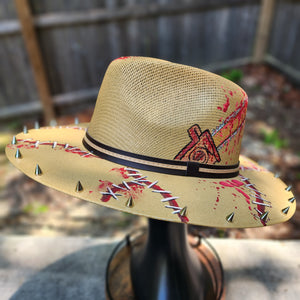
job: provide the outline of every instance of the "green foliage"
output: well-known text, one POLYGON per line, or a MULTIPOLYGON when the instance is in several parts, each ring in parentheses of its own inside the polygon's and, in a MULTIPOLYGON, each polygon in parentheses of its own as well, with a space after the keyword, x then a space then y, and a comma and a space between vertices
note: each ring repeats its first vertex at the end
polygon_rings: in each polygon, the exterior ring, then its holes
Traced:
POLYGON ((300 173, 299 171, 296 175, 296 179, 299 180, 300 180, 300 173))
POLYGON ((37 215, 44 213, 46 213, 49 209, 49 207, 47 205, 36 202, 34 202, 26 205, 23 209, 24 212, 28 214, 32 214, 37 215))
POLYGON ((288 141, 279 137, 279 133, 276 129, 269 132, 266 131, 262 131, 262 133, 264 140, 265 143, 268 144, 275 146, 277 149, 286 148, 288 145, 288 141))
POLYGON ((0 153, 4 153, 5 152, 5 148, 8 143, 10 143, 11 139, 11 135, 6 133, 0 133, 0 153))
POLYGON ((11 132, 16 132, 20 131, 22 127, 22 123, 18 120, 15 120, 11 121, 5 125, 6 129, 11 132))
POLYGON ((225 230, 221 229, 217 229, 217 237, 221 238, 225 238, 226 236, 226 234, 225 230))
POLYGON ((243 72, 239 69, 233 69, 231 70, 230 70, 221 74, 223 77, 227 79, 236 83, 240 82, 240 81, 243 77, 243 72))

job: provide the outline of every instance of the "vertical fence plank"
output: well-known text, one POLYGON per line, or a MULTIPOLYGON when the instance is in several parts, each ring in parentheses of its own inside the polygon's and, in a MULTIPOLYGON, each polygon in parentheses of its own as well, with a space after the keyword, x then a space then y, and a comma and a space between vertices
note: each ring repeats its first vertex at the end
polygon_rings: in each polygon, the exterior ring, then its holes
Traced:
POLYGON ((276 0, 262 0, 262 5, 259 20, 256 37, 255 41, 253 57, 253 61, 256 63, 262 62, 266 53, 267 47, 268 45, 271 28, 274 13, 275 1, 276 0))
POLYGON ((24 40, 28 53, 29 58, 32 66, 35 80, 40 98, 42 105, 44 114, 45 122, 48 123, 55 117, 54 108, 51 96, 47 78, 46 73, 43 62, 33 22, 30 8, 27 0, 15 0, 15 3, 19 19, 21 26, 22 33, 24 40))

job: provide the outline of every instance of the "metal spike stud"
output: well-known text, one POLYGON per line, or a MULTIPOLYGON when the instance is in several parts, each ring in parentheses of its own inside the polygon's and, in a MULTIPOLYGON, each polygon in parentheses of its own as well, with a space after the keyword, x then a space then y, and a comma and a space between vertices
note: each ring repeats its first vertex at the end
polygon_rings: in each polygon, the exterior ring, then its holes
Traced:
POLYGON ((40 129, 40 126, 38 121, 35 121, 34 126, 35 129, 40 129))
POLYGON ((76 187, 75 191, 77 192, 81 192, 83 189, 83 187, 80 181, 78 181, 76 187))
POLYGON ((14 135, 11 143, 12 145, 16 145, 17 143, 16 135, 15 137, 14 135))
POLYGON ((289 206, 287 207, 283 209, 282 208, 282 213, 287 214, 289 210, 290 207, 289 206))
POLYGON ((234 216, 234 212, 232 212, 232 213, 227 216, 226 215, 226 220, 227 222, 231 222, 232 224, 234 216))
POLYGON ((180 210, 179 215, 182 217, 186 217, 187 213, 187 206, 184 207, 180 210))
POLYGON ((292 197, 288 199, 289 202, 294 203, 295 199, 295 197, 292 197))
POLYGON ((19 149, 17 149, 15 154, 15 158, 19 159, 23 158, 22 157, 21 153, 19 149))
POLYGON ((263 213, 260 217, 261 220, 265 222, 267 221, 268 215, 269 212, 267 211, 263 213))
POLYGON ((132 196, 130 196, 126 203, 126 207, 133 207, 134 206, 134 202, 133 201, 132 196))
POLYGON ((38 175, 42 175, 42 171, 39 165, 37 163, 35 170, 35 175, 40 176, 38 175))
POLYGON ((23 129, 23 133, 26 134, 28 134, 28 130, 26 125, 24 125, 23 129))
POLYGON ((78 117, 75 117, 74 122, 75 125, 78 125, 79 124, 79 120, 78 117))
POLYGON ((286 187, 286 189, 284 190, 289 191, 292 189, 292 185, 288 185, 290 186, 286 187))

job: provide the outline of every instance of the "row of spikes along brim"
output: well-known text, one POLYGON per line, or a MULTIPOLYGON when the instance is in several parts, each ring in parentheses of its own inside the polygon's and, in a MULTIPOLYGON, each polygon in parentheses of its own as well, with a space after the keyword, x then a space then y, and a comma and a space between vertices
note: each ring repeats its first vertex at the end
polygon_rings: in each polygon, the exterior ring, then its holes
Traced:
MULTIPOLYGON (((126 207, 132 207, 134 206, 134 202, 132 196, 130 196, 126 203, 125 202, 126 207)), ((268 216, 269 212, 267 211, 263 213, 262 213, 259 219, 265 222, 268 220, 268 216)), ((42 171, 39 165, 37 164, 35 168, 34 175, 38 176, 42 175, 42 171)), ((233 222, 235 213, 233 212, 226 216, 226 221, 231 223, 233 222)), ((83 187, 80 181, 78 181, 75 188, 75 191, 79 193, 79 192, 83 191, 83 187)), ((184 218, 187 214, 187 207, 185 206, 180 210, 179 215, 184 218)), ((15 156, 16 159, 21 159, 22 155, 20 150, 19 147, 16 151, 15 156)), ((282 209, 282 213, 287 214, 289 210, 290 206, 285 207, 287 208, 282 209)), ((13 145, 17 144, 17 140, 15 136, 14 136, 11 143, 13 145)), ((40 127, 38 122, 35 122, 34 130, 35 129, 39 129, 40 127)), ((295 202, 295 197, 292 197, 287 200, 291 203, 295 202)), ((51 127, 52 126, 56 126, 57 124, 55 120, 54 120, 50 122, 51 127)), ((27 126, 24 126, 23 131, 24 134, 27 134, 28 132, 27 126)), ((79 124, 78 118, 75 118, 74 122, 75 126, 79 124)), ((290 184, 287 188, 286 186, 286 191, 289 191, 293 188, 290 184)), ((280 174, 275 174, 275 177, 278 178, 280 174)))

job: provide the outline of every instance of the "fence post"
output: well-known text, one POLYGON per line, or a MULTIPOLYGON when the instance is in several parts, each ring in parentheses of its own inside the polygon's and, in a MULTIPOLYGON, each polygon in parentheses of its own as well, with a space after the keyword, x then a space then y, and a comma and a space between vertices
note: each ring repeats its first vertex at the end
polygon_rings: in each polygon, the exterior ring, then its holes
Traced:
POLYGON ((255 40, 253 56, 253 62, 258 63, 262 62, 266 53, 271 29, 272 22, 274 14, 275 0, 262 0, 261 3, 261 8, 260 13, 257 30, 255 40))
POLYGON ((48 81, 44 65, 42 58, 41 51, 39 46, 31 12, 29 5, 28 0, 15 0, 15 4, 19 20, 21 24, 21 30, 25 45, 27 49, 28 54, 30 63, 32 67, 36 85, 42 106, 43 110, 44 118, 47 125, 50 121, 55 118, 54 106, 51 95, 48 81))

